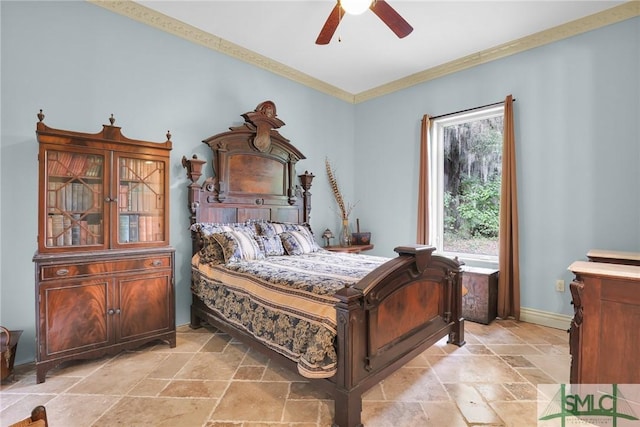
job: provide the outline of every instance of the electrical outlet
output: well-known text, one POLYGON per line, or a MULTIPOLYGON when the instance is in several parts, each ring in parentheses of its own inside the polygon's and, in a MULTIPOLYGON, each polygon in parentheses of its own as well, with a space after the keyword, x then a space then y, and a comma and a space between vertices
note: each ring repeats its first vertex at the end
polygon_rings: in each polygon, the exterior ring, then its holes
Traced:
POLYGON ((560 292, 564 292, 565 290, 565 284, 564 280, 556 280, 556 291, 560 292))

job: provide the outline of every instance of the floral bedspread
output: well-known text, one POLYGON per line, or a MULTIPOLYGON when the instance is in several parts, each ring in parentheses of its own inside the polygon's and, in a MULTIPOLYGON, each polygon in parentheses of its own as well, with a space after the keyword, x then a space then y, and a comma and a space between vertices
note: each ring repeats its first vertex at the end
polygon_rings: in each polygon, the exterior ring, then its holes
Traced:
POLYGON ((337 253, 322 250, 317 252, 295 256, 280 256, 268 257, 264 260, 239 261, 223 265, 200 264, 198 253, 192 259, 192 292, 205 302, 207 306, 236 326, 251 334, 270 348, 297 362, 300 374, 309 378, 325 378, 335 375, 337 358, 335 350, 336 327, 335 292, 345 286, 354 284, 374 269, 389 259, 380 257, 337 253))

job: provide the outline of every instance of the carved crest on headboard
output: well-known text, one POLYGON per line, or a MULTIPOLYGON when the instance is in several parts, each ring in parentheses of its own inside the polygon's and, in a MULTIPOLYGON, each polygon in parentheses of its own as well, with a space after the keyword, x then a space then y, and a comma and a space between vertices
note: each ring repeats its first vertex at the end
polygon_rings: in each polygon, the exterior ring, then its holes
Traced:
POLYGON ((271 101, 264 101, 256 107, 256 109, 252 112, 248 112, 242 115, 245 119, 247 123, 253 124, 256 128, 256 134, 251 142, 256 149, 262 152, 268 151, 271 145, 271 133, 272 129, 276 129, 286 124, 275 116, 277 116, 275 104, 271 101))
POLYGON ((225 216, 225 220, 240 218, 251 215, 251 218, 275 219, 299 222, 308 220, 310 207, 308 187, 303 183, 304 192, 297 185, 298 180, 306 180, 309 184, 314 175, 306 173, 302 177, 296 176, 296 163, 306 157, 276 130, 285 124, 277 118, 275 104, 271 101, 263 101, 253 111, 242 114, 245 121, 243 125, 229 127, 229 131, 217 134, 203 140, 212 150, 213 175, 205 180, 203 186, 197 185, 192 192, 192 199, 200 203, 198 210, 212 217, 225 216))

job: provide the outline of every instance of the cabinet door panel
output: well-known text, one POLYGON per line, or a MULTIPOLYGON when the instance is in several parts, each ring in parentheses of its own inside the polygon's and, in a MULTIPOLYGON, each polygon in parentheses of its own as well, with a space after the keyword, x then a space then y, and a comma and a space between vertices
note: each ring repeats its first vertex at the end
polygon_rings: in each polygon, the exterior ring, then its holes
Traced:
POLYGON ((103 224, 104 220, 104 171, 105 157, 101 151, 91 150, 76 151, 72 150, 42 149, 40 155, 44 158, 43 165, 44 186, 41 214, 46 215, 40 222, 41 227, 39 231, 45 238, 41 240, 42 249, 55 251, 62 250, 86 250, 104 246, 103 224))
POLYGON ((166 216, 165 211, 167 207, 165 197, 167 189, 166 174, 166 160, 148 156, 131 157, 123 155, 117 158, 116 162, 119 166, 117 170, 117 182, 115 186, 118 192, 117 205, 117 220, 113 223, 118 227, 113 237, 113 247, 119 247, 143 246, 166 244, 167 239, 166 228, 166 216))
POLYGON ((137 339, 147 335, 172 329, 173 316, 171 275, 170 271, 162 274, 121 278, 118 282, 120 297, 120 323, 119 340, 125 340, 137 339))
POLYGON ((596 373, 598 383, 607 384, 613 383, 624 384, 640 384, 640 370, 637 365, 637 358, 640 351, 640 330, 633 325, 640 325, 640 305, 629 304, 625 301, 602 301, 601 310, 598 363, 596 373))
POLYGON ((64 352, 89 350, 109 343, 112 339, 107 312, 109 304, 110 282, 106 280, 94 280, 57 284, 53 283, 40 287, 40 315, 41 323, 40 330, 44 335, 44 356, 58 355, 64 352))

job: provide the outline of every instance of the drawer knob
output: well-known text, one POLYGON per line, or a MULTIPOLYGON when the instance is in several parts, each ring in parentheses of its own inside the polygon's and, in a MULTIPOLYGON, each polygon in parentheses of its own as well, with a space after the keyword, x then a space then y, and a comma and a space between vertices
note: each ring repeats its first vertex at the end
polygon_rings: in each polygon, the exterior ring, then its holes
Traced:
POLYGON ((153 266, 158 266, 162 265, 162 261, 160 260, 153 260, 152 263, 153 266))
POLYGON ((69 270, 67 269, 60 269, 56 271, 56 275, 59 276, 64 276, 68 274, 69 272, 69 270))

